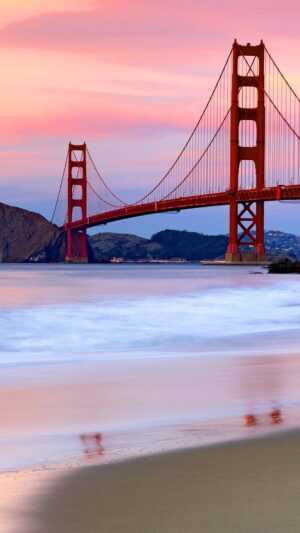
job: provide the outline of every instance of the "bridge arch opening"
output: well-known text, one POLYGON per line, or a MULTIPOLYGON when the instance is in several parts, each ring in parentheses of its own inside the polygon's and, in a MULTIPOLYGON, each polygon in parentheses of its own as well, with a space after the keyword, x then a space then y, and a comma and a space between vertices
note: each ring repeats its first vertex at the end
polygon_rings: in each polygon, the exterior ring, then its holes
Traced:
POLYGON ((257 125, 255 121, 253 120, 241 120, 239 124, 239 145, 242 147, 255 147, 257 144, 257 125))
POLYGON ((253 160, 242 160, 239 165, 238 186, 240 190, 254 189, 256 186, 256 169, 255 164, 253 160))
POLYGON ((73 221, 80 220, 84 217, 83 216, 82 208, 78 206, 74 206, 72 210, 72 215, 73 221))
POLYGON ((73 198, 76 200, 82 200, 83 194, 82 187, 78 185, 74 185, 73 188, 73 198))
POLYGON ((248 87, 241 87, 238 94, 238 104, 240 108, 247 109, 256 109, 258 106, 258 91, 256 87, 252 87, 246 86, 248 87))

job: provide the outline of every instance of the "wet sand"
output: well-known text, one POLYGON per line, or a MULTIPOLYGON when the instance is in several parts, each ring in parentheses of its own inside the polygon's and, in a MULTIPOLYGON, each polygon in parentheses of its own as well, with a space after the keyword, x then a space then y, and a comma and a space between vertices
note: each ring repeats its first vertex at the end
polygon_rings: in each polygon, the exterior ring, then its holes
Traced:
POLYGON ((300 530, 300 430, 294 430, 269 437, 178 452, 167 453, 110 465, 83 467, 63 475, 31 500, 27 513, 30 518, 30 525, 21 530, 25 533, 116 533, 184 533, 250 532, 295 533, 300 530))

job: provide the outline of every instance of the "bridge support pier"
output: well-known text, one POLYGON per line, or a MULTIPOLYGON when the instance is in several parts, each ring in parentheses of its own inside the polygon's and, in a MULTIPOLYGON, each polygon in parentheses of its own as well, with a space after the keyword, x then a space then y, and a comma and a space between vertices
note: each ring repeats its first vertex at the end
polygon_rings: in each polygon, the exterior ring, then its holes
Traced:
POLYGON ((76 232, 71 230, 67 230, 66 237, 66 253, 65 262, 70 263, 87 263, 88 261, 87 236, 85 231, 78 231, 76 232))
POLYGON ((230 194, 231 198, 230 205, 229 241, 225 260, 229 262, 240 262, 244 261, 255 262, 265 261, 264 232, 264 202, 239 201, 239 192, 240 188, 239 177, 242 162, 252 162, 255 170, 256 188, 257 196, 264 188, 265 166, 265 130, 264 55, 265 49, 263 41, 257 46, 239 44, 235 41, 233 46, 232 63, 231 123, 230 128, 230 194), (238 71, 239 58, 244 58, 249 66, 247 76, 238 71), (255 90, 257 106, 251 108, 251 96, 247 96, 247 92, 255 90), (248 131, 244 129, 243 143, 240 138, 240 124, 243 120, 246 124, 248 131), (256 141, 254 145, 249 131, 253 129, 253 122, 256 127, 256 141), (241 91, 246 91, 244 99, 241 91), (253 67, 256 61, 257 66, 253 67))
POLYGON ((225 258, 226 261, 231 263, 242 262, 266 262, 264 242, 264 202, 240 202, 232 201, 230 205, 230 226, 228 247, 225 258))
POLYGON ((65 225, 66 241, 66 254, 65 261, 69 263, 88 263, 87 233, 85 229, 77 229, 73 227, 74 222, 85 224, 87 221, 87 173, 86 150, 86 144, 80 145, 74 145, 70 143, 68 153, 68 200, 67 221, 65 225))

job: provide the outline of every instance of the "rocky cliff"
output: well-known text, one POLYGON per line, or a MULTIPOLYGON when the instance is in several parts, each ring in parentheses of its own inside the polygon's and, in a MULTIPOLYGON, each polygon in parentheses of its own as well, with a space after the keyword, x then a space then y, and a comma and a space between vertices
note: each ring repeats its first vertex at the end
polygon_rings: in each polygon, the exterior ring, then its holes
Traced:
POLYGON ((65 245, 63 232, 49 222, 42 216, 36 213, 19 208, 0 203, 0 262, 25 262, 29 261, 42 262, 61 261, 64 257, 64 251, 65 245))

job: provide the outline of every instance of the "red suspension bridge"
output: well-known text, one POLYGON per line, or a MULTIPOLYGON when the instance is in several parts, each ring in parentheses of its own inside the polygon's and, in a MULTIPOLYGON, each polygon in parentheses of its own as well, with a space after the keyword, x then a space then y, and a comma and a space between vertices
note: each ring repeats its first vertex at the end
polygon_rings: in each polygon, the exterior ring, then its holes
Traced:
POLYGON ((111 189, 100 173, 86 145, 69 145, 66 162, 52 219, 56 216, 59 204, 64 197, 64 184, 67 184, 67 212, 64 226, 67 240, 66 261, 87 262, 87 228, 118 220, 149 214, 203 207, 229 205, 229 241, 226 257, 227 261, 242 261, 246 255, 255 261, 265 260, 264 233, 264 204, 269 201, 300 200, 300 100, 262 41, 259 45, 240 45, 235 41, 205 108, 187 141, 169 169, 145 195, 130 204, 111 189))

